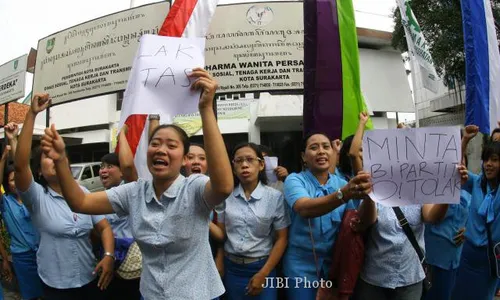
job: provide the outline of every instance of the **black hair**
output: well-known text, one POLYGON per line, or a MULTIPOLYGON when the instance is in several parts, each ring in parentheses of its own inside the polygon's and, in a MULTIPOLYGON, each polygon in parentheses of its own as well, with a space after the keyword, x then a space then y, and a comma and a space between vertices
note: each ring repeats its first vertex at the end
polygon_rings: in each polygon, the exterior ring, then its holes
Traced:
POLYGON ((499 135, 500 133, 500 128, 495 128, 492 132, 490 138, 491 141, 493 141, 493 136, 498 133, 499 135))
POLYGON ((15 193, 15 191, 11 191, 10 188, 8 181, 9 183, 9 175, 15 171, 13 164, 10 164, 6 166, 4 171, 2 184, 4 188, 6 194, 11 194, 15 193))
POLYGON ((349 178, 353 175, 353 171, 352 164, 349 154, 352 143, 354 136, 355 135, 351 135, 344 139, 340 152, 339 157, 339 169, 342 173, 343 174, 349 178))
POLYGON ((173 129, 177 132, 180 138, 184 148, 184 156, 185 154, 186 156, 189 151, 190 143, 189 138, 186 132, 180 127, 176 125, 170 124, 164 124, 155 128, 150 137, 148 143, 151 143, 152 140, 158 131, 162 129, 172 128, 173 129))
MULTIPOLYGON (((483 163, 482 169, 483 173, 481 180, 481 187, 484 194, 486 194, 487 190, 487 181, 484 169, 484 162, 486 162, 491 156, 496 155, 500 157, 500 142, 491 142, 486 144, 483 150, 481 155, 481 159, 483 163)), ((497 176, 497 180, 500 180, 500 170, 497 176)))
POLYGON ((31 168, 35 182, 39 183, 44 189, 45 193, 48 193, 48 183, 41 173, 41 168, 42 168, 41 164, 42 156, 43 152, 40 146, 39 146, 34 149, 32 153, 31 168))
POLYGON ((304 136, 302 143, 302 147, 301 151, 304 152, 306 151, 308 140, 314 135, 321 135, 325 136, 330 142, 330 140, 329 136, 325 133, 321 132, 312 132, 304 136))
POLYGON ((275 156, 275 155, 272 149, 269 147, 265 145, 259 145, 260 150, 262 154, 265 153, 268 155, 266 156, 275 156))
POLYGON ((195 146, 200 148, 204 150, 205 152, 205 148, 203 144, 197 143, 190 143, 190 146, 195 146))
POLYGON ((115 153, 108 153, 101 158, 101 163, 105 163, 110 165, 114 165, 115 166, 120 167, 120 164, 118 155, 115 153))
MULTIPOLYGON (((264 158, 261 151, 259 146, 257 144, 249 142, 244 142, 235 146, 232 152, 231 159, 232 160, 234 160, 236 152, 240 149, 245 147, 249 147, 250 148, 255 152, 257 157, 263 161, 264 161, 264 158)), ((261 172, 259 170, 258 179, 262 184, 268 185, 268 179, 264 168, 261 172)), ((240 182, 236 175, 233 172, 234 182, 235 186, 238 186, 240 182)))

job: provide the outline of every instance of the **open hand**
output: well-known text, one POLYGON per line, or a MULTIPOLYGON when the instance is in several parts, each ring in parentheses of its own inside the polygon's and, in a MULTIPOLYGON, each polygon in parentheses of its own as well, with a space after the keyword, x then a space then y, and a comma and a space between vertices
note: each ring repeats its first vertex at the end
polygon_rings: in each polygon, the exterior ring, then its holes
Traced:
POLYGON ((209 108, 212 109, 215 95, 218 85, 217 81, 205 70, 201 68, 195 68, 189 76, 197 80, 192 84, 192 89, 198 89, 202 91, 199 103, 199 109, 209 108))
POLYGON ((45 93, 46 94, 38 94, 38 93, 33 96, 30 109, 34 114, 38 114, 40 112, 44 110, 50 105, 51 101, 50 97, 49 99, 49 94, 45 93))
POLYGON ((49 128, 45 128, 45 133, 42 137, 41 142, 41 148, 45 155, 50 158, 54 161, 58 161, 65 157, 65 144, 61 136, 57 132, 54 124, 49 128))
POLYGON ((110 283, 113 278, 114 268, 114 259, 109 256, 104 256, 104 257, 99 263, 94 270, 94 274, 98 273, 99 274, 100 274, 98 283, 98 287, 102 290, 106 289, 110 283))

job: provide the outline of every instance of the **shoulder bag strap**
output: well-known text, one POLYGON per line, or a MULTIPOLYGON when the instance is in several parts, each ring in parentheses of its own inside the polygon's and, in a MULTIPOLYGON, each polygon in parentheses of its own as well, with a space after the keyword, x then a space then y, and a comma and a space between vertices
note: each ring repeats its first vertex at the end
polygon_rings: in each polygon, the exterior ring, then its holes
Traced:
POLYGON ((412 245, 418 256, 421 263, 425 263, 425 257, 414 235, 413 231, 410 226, 407 220, 402 211, 399 207, 393 207, 393 209, 397 217, 399 223, 408 239, 412 245))
POLYGON ((315 248, 315 244, 312 231, 311 219, 309 218, 308 217, 308 222, 310 237, 312 245, 312 249, 315 263, 318 280, 320 280, 320 272, 319 267, 318 260, 315 248))

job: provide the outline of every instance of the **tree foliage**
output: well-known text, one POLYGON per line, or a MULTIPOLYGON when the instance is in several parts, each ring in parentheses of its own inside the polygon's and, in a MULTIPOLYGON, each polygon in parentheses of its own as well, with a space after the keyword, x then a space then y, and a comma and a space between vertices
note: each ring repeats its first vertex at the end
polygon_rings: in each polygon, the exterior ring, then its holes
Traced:
MULTIPOLYGON (((442 78, 446 78, 443 83, 447 84, 452 79, 462 85, 465 81, 465 62, 461 7, 460 0, 411 0, 411 7, 413 12, 430 47, 430 51, 436 67, 437 72, 442 78)), ((392 43, 393 47, 403 52, 408 50, 404 29, 401 22, 401 15, 397 7, 394 12, 395 28, 393 34, 392 43)), ((496 21, 500 19, 500 0, 492 0, 493 13, 496 21)))

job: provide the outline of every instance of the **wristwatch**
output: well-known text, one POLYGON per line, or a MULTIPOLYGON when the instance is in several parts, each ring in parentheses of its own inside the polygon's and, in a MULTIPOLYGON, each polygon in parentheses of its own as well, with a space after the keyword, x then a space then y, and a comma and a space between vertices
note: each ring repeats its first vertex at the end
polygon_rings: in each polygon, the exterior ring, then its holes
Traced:
POLYGON ((152 120, 160 120, 160 115, 158 114, 150 114, 149 117, 150 122, 152 120))
POLYGON ((108 256, 112 258, 114 260, 116 260, 115 256, 113 256, 115 255, 109 252, 104 252, 103 256, 108 256))
POLYGON ((341 189, 338 189, 337 191, 336 198, 342 202, 344 204, 345 204, 344 195, 341 189))

